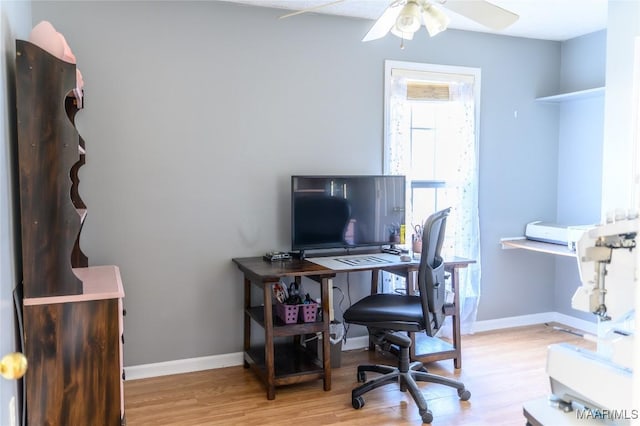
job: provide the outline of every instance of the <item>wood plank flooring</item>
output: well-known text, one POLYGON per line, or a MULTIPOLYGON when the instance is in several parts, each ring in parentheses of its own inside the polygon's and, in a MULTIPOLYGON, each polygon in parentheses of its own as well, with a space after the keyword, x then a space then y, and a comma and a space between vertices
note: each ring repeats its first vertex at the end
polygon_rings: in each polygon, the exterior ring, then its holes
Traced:
MULTIPOLYGON (((365 406, 358 411, 351 407, 351 389, 357 385, 356 368, 358 364, 371 362, 393 364, 393 357, 378 352, 374 354, 362 350, 342 353, 342 366, 332 371, 332 391, 324 392, 321 380, 276 388, 276 400, 267 400, 264 386, 251 371, 240 366, 125 382, 125 405, 128 426, 147 425, 306 425, 422 425, 419 413, 409 394, 400 392, 393 383, 365 394, 365 406)), ((525 425, 521 405, 526 401, 545 396, 549 393, 548 378, 545 373, 546 347, 551 343, 568 342, 594 350, 593 344, 573 335, 555 330, 551 326, 538 325, 463 336, 463 350, 462 369, 455 371, 452 360, 441 361, 427 365, 430 372, 460 379, 471 392, 471 400, 460 402, 454 389, 434 384, 420 383, 434 417, 433 425, 496 426, 525 425)))

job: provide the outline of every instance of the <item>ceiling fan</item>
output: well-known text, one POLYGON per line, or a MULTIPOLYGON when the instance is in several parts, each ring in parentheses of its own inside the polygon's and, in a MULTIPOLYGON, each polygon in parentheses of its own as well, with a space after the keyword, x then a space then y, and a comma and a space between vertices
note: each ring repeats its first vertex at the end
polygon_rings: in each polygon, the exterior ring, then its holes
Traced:
MULTIPOLYGON (((432 37, 446 29, 451 19, 440 9, 445 8, 472 20, 488 28, 498 31, 506 28, 518 20, 518 15, 484 0, 393 0, 383 13, 377 20, 361 41, 365 42, 382 38, 390 32, 404 40, 411 40, 423 23, 431 37, 432 37)), ((337 0, 329 3, 295 12, 282 16, 284 18, 315 10, 342 2, 346 0, 337 0)))

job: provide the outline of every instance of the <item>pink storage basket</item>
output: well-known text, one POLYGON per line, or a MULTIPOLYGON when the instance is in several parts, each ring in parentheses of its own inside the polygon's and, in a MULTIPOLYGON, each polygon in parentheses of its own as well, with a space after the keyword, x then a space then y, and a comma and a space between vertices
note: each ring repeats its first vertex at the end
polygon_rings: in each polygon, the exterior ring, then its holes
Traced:
POLYGON ((280 320, 286 324, 292 324, 297 323, 298 319, 299 305, 291 305, 279 303, 275 304, 276 311, 276 315, 280 320))
POLYGON ((318 305, 317 303, 311 303, 299 305, 300 309, 299 312, 302 322, 308 323, 316 321, 316 317, 318 305))

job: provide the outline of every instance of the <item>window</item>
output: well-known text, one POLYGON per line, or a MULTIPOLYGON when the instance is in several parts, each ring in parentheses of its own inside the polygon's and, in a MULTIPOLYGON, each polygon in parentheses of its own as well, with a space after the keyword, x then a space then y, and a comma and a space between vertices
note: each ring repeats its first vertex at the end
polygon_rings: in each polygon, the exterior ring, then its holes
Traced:
POLYGON ((441 109, 446 108, 446 102, 427 100, 409 100, 410 114, 410 134, 409 138, 410 152, 410 164, 408 176, 409 199, 410 203, 409 217, 410 223, 417 225, 422 223, 432 213, 445 207, 442 193, 447 184, 446 171, 442 170, 444 162, 439 162, 437 157, 444 155, 447 151, 446 141, 438 132, 438 128, 444 126, 438 119, 441 109))
POLYGON ((470 332, 475 319, 480 292, 480 251, 478 213, 477 132, 479 112, 480 69, 390 61, 385 63, 385 136, 384 169, 387 174, 401 174, 407 176, 407 212, 406 223, 420 226, 431 213, 451 206, 452 211, 447 222, 444 246, 445 257, 453 255, 475 259, 477 263, 460 277, 462 332, 470 332))

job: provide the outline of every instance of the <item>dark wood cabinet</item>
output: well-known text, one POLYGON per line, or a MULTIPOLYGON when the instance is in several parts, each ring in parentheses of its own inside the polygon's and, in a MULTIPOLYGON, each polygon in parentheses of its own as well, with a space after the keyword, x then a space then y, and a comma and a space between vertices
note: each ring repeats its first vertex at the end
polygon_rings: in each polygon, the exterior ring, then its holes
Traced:
POLYGON ((16 43, 16 88, 20 208, 22 235, 23 294, 22 305, 24 351, 30 364, 25 377, 26 401, 26 423, 32 425, 124 425, 123 370, 122 353, 123 331, 123 287, 118 266, 88 266, 88 259, 79 246, 80 234, 87 209, 80 196, 78 170, 85 162, 85 146, 74 125, 75 117, 81 105, 74 94, 76 83, 76 66, 55 57, 32 43, 18 39, 16 43))

